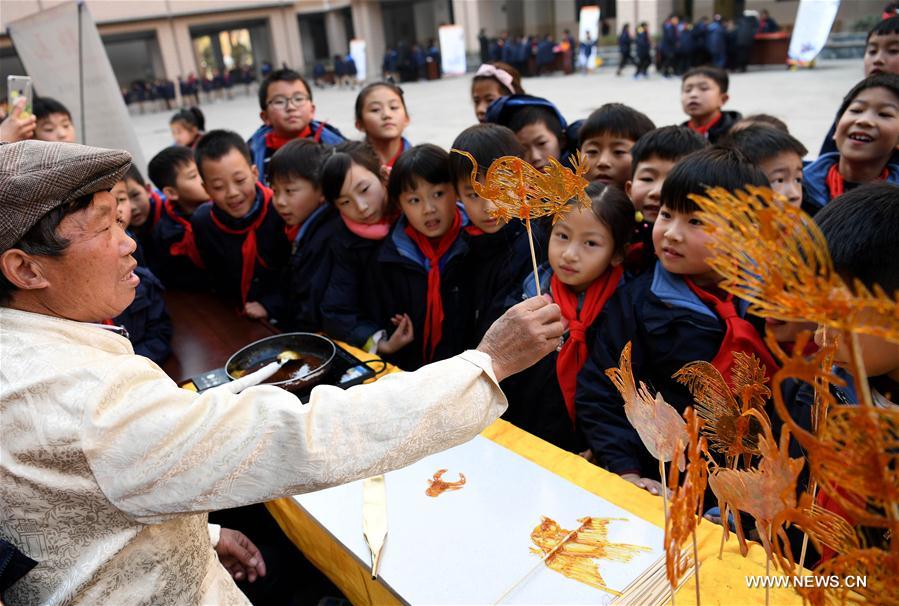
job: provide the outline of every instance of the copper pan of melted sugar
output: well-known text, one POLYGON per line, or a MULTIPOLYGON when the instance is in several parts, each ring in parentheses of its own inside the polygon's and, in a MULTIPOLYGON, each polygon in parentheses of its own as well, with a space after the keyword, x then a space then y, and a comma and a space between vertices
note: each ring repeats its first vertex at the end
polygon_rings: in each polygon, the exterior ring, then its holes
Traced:
POLYGON ((436 497, 448 491, 459 490, 465 485, 466 481, 465 475, 459 472, 459 480, 455 482, 449 482, 442 480, 443 474, 447 472, 447 469, 440 469, 433 475, 432 479, 428 480, 429 486, 426 491, 426 495, 432 497, 436 497))
POLYGON ((225 369, 229 377, 233 380, 260 369, 273 362, 288 359, 275 374, 263 383, 277 386, 289 391, 298 392, 313 386, 325 377, 336 354, 336 345, 325 337, 310 333, 286 333, 261 339, 246 346, 231 356, 226 364, 225 369))

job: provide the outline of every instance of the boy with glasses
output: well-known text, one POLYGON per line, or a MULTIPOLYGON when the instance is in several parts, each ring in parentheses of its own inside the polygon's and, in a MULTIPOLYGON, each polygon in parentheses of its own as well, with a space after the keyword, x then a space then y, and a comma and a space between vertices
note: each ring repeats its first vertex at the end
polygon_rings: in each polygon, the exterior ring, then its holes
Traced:
POLYGON ((261 180, 266 184, 270 184, 269 163, 271 156, 288 142, 298 138, 310 138, 317 142, 333 145, 345 140, 339 130, 325 123, 313 119, 315 109, 310 86, 300 74, 290 69, 280 69, 272 72, 264 79, 259 88, 260 117, 264 123, 248 140, 253 162, 259 168, 261 180))

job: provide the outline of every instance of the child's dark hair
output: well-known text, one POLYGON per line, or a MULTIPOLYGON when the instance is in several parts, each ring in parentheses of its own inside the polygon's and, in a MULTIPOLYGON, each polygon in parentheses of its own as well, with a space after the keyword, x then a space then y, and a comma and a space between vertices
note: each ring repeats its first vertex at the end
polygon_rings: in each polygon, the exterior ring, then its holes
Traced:
POLYGON ((452 184, 449 169, 449 155, 445 150, 435 144, 421 144, 413 147, 402 153, 391 170, 387 186, 388 200, 389 207, 396 209, 399 205, 399 196, 404 192, 414 189, 419 182, 423 180, 431 184, 452 184))
POLYGON ((808 151, 803 144, 790 134, 770 126, 760 125, 754 125, 731 133, 727 136, 726 143, 740 150, 752 164, 757 164, 770 159, 782 153, 789 152, 795 153, 801 158, 805 156, 808 151))
POLYGON ((157 153, 150 161, 148 165, 148 176, 152 183, 160 190, 166 187, 176 187, 176 179, 179 171, 184 167, 195 161, 194 151, 189 148, 181 146, 170 146, 157 153))
POLYGON ((656 127, 650 118, 641 112, 624 104, 618 103, 606 103, 590 114, 581 127, 579 133, 579 148, 588 140, 606 133, 636 142, 642 136, 656 127))
POLYGON ((488 80, 496 82, 501 88, 507 91, 506 95, 519 94, 525 94, 521 81, 521 76, 518 70, 509 64, 501 61, 488 62, 488 64, 509 74, 512 80, 512 91, 502 82, 497 77, 486 75, 475 75, 472 80, 472 88, 476 82, 488 80))
POLYGON ((269 169, 271 182, 294 179, 303 179, 309 182, 316 188, 320 187, 320 181, 321 167, 326 153, 322 145, 309 139, 294 139, 275 152, 270 161, 269 169))
POLYGON ((177 122, 183 122, 189 126, 195 127, 199 131, 205 131, 205 118, 203 112, 198 108, 192 105, 192 107, 179 110, 170 120, 170 124, 173 124, 177 122))
POLYGON ((703 149, 707 146, 707 141, 691 129, 683 126, 667 126, 651 130, 639 138, 631 149, 632 163, 632 175, 635 174, 638 164, 651 158, 656 158, 672 162, 676 162, 685 156, 696 151, 703 149))
POLYGON ((222 129, 215 129, 203 135, 197 143, 195 150, 195 160, 201 177, 203 177, 202 161, 208 159, 214 161, 219 160, 233 150, 238 150, 250 166, 254 164, 248 146, 242 137, 235 132, 222 129))
POLYGON ((836 120, 839 121, 844 113, 859 94, 866 90, 874 88, 884 88, 888 90, 899 100, 899 75, 888 73, 878 73, 870 76, 857 83, 845 96, 836 116, 836 120))
POLYGON ((55 99, 48 97, 43 97, 35 96, 32 103, 32 110, 34 115, 38 120, 46 118, 52 114, 65 114, 71 122, 71 112, 62 103, 55 99))
POLYGON ((381 178, 381 163, 376 153, 368 143, 361 141, 347 141, 339 144, 332 149, 332 153, 322 162, 320 177, 322 192, 326 200, 332 203, 339 197, 347 174, 354 163, 359 165, 381 178))
POLYGON ((132 163, 124 175, 124 179, 129 179, 134 181, 142 187, 146 187, 146 183, 142 175, 137 167, 132 163))
POLYGON ((847 280, 858 279, 869 289, 878 284, 892 297, 899 289, 899 251, 897 246, 896 227, 899 223, 899 185, 878 182, 859 186, 834 199, 815 215, 814 220, 826 238, 835 269, 847 280))
POLYGON ((721 187, 732 192, 750 185, 768 187, 769 183, 763 172, 749 161, 744 154, 735 148, 715 145, 688 155, 676 163, 665 179, 660 194, 662 206, 675 212, 688 213, 699 210, 698 205, 688 197, 693 194, 704 195, 708 188, 721 187))
POLYGON ((547 107, 536 105, 526 105, 515 110, 508 118, 508 127, 515 133, 530 125, 540 123, 544 124, 548 130, 556 136, 560 143, 560 147, 564 147, 565 143, 563 128, 555 112, 547 107))
POLYGON ((722 93, 728 92, 729 82, 728 74, 725 70, 712 66, 700 66, 688 70, 682 77, 682 84, 686 82, 689 78, 696 76, 702 76, 710 79, 716 83, 722 93))
POLYGON ((387 88, 396 94, 399 98, 402 104, 404 112, 408 115, 408 111, 405 103, 403 90, 400 86, 386 81, 380 81, 371 83, 362 88, 357 96, 355 103, 355 117, 357 121, 361 121, 365 102, 368 95, 378 88, 387 88))
MULTIPOLYGON (((472 126, 459 133, 452 145, 452 149, 458 149, 470 153, 478 163, 478 177, 483 176, 493 161, 502 156, 512 156, 523 157, 524 150, 513 131, 504 126, 490 123, 485 123, 472 126)), ((463 180, 468 181, 473 168, 469 159, 459 154, 449 153, 449 174, 454 185, 463 180)))
POLYGON ((880 20, 868 33, 866 39, 866 45, 873 36, 879 36, 895 34, 899 34, 899 16, 893 16, 886 19, 880 20))
POLYGON ((268 109, 267 103, 268 99, 268 88, 272 83, 281 81, 286 82, 293 82, 300 81, 304 85, 310 101, 312 101, 312 89, 302 75, 295 71, 290 69, 279 69, 273 71, 265 77, 260 85, 258 93, 260 108, 264 111, 268 109))
MULTIPOLYGON (((636 223, 633 205, 625 193, 617 187, 600 183, 591 183, 584 192, 592 199, 591 209, 596 218, 606 226, 611 233, 614 244, 613 256, 624 256, 636 223)), ((576 209, 570 212, 579 212, 576 209)), ((574 203, 574 199, 568 203, 574 203)))
POLYGON ((773 115, 760 113, 745 116, 737 121, 728 132, 733 133, 737 132, 742 129, 757 125, 775 128, 785 133, 789 133, 788 125, 783 121, 773 115))

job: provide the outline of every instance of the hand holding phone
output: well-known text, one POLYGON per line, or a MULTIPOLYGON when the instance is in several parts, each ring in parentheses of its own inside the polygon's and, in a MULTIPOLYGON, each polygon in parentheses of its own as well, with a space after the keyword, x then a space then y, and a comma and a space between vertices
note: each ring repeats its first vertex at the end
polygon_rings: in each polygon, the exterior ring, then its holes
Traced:
POLYGON ((11 115, 17 100, 22 97, 26 99, 25 104, 19 117, 26 118, 32 116, 32 102, 33 98, 32 85, 32 79, 27 76, 19 76, 11 75, 7 77, 8 91, 8 97, 10 112, 11 115))

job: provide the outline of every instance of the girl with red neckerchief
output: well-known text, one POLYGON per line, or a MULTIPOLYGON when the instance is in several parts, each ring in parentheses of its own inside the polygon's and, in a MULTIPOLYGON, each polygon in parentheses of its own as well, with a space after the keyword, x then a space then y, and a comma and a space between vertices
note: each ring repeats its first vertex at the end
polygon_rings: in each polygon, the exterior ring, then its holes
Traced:
MULTIPOLYGON (((549 292, 568 323, 568 331, 558 352, 551 354, 532 367, 505 381, 502 386, 509 400, 509 407, 503 417, 514 424, 564 449, 581 454, 590 460, 585 438, 576 420, 575 395, 578 374, 586 361, 595 342, 595 320, 623 280, 623 262, 626 249, 635 221, 633 207, 625 193, 615 187, 596 183, 586 190, 593 202, 591 209, 579 209, 575 200, 568 203, 575 207, 551 228, 548 247, 548 263, 539 268, 543 292, 549 292)), ((537 293, 533 275, 524 280, 522 297, 526 298, 537 293)))
POLYGON ((412 146, 402 135, 410 121, 401 88, 394 84, 386 82, 377 82, 368 85, 361 90, 356 99, 355 108, 356 128, 364 134, 367 141, 378 155, 381 163, 387 170, 388 174, 396 161, 403 152, 412 146))

